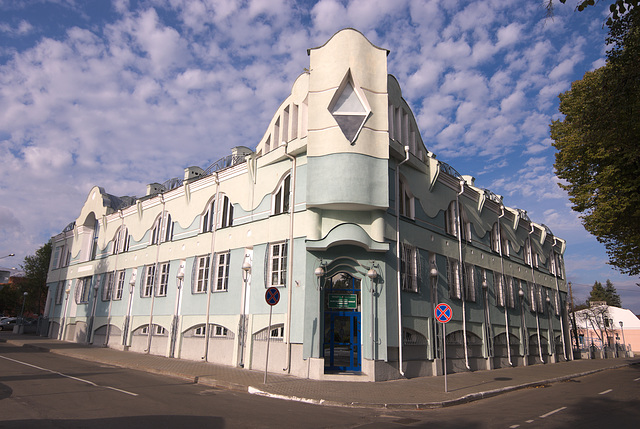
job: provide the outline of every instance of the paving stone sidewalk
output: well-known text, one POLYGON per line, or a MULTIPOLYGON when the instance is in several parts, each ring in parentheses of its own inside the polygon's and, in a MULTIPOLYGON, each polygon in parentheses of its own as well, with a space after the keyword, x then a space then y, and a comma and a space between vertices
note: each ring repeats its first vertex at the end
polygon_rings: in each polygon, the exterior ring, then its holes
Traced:
POLYGON ((603 371, 640 363, 640 358, 629 358, 580 360, 551 364, 527 366, 451 374, 447 376, 448 393, 444 388, 444 377, 421 377, 380 382, 323 381, 303 379, 286 375, 268 374, 268 383, 264 384, 264 372, 186 360, 163 357, 60 341, 43 337, 0 332, 0 341, 18 346, 33 347, 41 350, 74 358, 175 377, 212 387, 239 391, 285 399, 326 405, 360 407, 380 407, 398 409, 421 409, 451 406, 489 397, 519 389, 558 382, 603 371))

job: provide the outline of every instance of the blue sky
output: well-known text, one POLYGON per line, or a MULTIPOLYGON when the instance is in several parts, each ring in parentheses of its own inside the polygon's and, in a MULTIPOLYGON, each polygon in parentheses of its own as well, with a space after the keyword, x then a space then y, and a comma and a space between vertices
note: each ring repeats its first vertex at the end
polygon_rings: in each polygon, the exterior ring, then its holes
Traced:
POLYGON ((577 14, 574 1, 556 5, 554 18, 548 19, 542 1, 500 0, 469 1, 395 0, 312 1, 268 0, 239 1, 231 0, 0 0, 0 253, 17 255, 0 261, 4 267, 13 267, 77 217, 90 188, 97 185, 114 195, 144 195, 146 184, 182 176, 184 167, 198 165, 205 168, 238 145, 254 147, 297 76, 309 65, 306 49, 324 44, 340 28, 353 27, 364 33, 374 45, 389 49, 388 71, 396 77, 417 119, 426 147, 463 174, 476 176, 476 185, 504 196, 505 205, 525 209, 534 222, 548 225, 554 234, 567 240, 566 267, 576 301, 584 301, 594 281, 612 280, 626 307, 640 314, 640 278, 621 275, 608 266, 604 247, 584 231, 553 171, 554 153, 547 125, 559 117, 557 96, 588 71, 604 65, 607 2, 577 14))

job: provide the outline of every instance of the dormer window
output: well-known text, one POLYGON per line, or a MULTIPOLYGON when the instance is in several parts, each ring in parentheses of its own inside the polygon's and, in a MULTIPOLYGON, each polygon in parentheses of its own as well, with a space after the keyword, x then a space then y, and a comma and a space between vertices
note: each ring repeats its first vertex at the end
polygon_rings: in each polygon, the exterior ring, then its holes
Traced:
POLYGON ((281 182, 275 193, 273 194, 272 201, 272 214, 275 215, 289 212, 290 206, 290 193, 291 187, 290 180, 291 176, 287 175, 281 182))

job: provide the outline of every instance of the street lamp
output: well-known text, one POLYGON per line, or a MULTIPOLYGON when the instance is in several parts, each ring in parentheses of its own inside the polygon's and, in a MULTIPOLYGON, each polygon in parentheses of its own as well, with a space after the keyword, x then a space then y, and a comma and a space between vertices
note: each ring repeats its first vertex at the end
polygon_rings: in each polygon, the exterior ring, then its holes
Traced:
MULTIPOLYGON (((245 255, 245 257, 242 266, 244 284, 244 288, 242 298, 242 313, 240 316, 240 324, 239 328, 240 338, 240 345, 239 367, 244 368, 244 351, 246 339, 246 329, 247 325, 246 308, 246 302, 248 285, 248 281, 251 269, 251 260, 249 255, 245 255)), ((270 335, 269 331, 266 335, 270 335)))
POLYGON ((4 259, 4 258, 16 256, 15 255, 14 253, 11 253, 5 256, 0 257, 0 259, 4 259))
POLYGON ((23 294, 23 300, 21 312, 20 319, 20 324, 23 325, 24 325, 24 316, 23 318, 25 304, 26 298, 28 294, 29 293, 25 291, 23 294))
POLYGON ((619 321, 619 322, 621 329, 623 342, 623 346, 625 354, 625 358, 628 357, 627 354, 626 344, 623 327, 623 321, 619 321))

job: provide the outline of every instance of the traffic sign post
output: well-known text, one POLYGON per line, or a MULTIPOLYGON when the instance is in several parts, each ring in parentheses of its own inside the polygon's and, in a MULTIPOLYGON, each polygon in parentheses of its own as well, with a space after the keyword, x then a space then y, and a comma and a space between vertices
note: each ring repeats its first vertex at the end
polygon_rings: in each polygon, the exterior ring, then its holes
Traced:
POLYGON ((442 323, 443 331, 442 341, 443 347, 443 369, 444 377, 445 393, 449 392, 448 391, 447 381, 446 352, 446 323, 450 321, 453 315, 451 307, 445 303, 439 303, 435 308, 434 314, 437 321, 442 323))
POLYGON ((280 294, 279 290, 275 287, 271 287, 266 290, 265 296, 265 300, 269 306, 270 309, 268 326, 267 333, 267 345, 265 361, 265 365, 264 384, 268 383, 267 382, 268 365, 269 349, 271 332, 272 312, 273 307, 278 303, 280 298, 280 294))

